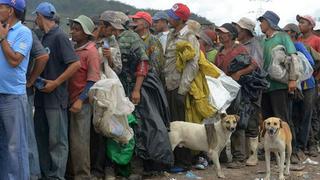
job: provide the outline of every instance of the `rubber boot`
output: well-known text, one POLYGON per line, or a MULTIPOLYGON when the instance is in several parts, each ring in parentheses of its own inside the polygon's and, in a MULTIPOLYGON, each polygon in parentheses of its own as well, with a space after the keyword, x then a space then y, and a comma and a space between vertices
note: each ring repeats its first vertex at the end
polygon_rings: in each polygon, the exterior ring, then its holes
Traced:
POLYGON ((254 137, 256 138, 249 138, 249 145, 251 154, 250 155, 246 162, 246 165, 249 166, 256 166, 258 162, 257 152, 258 142, 258 137, 254 137))

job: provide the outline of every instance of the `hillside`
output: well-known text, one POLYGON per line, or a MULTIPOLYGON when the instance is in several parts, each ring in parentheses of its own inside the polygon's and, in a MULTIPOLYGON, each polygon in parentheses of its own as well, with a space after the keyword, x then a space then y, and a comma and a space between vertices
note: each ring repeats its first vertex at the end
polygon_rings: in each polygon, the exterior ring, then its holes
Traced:
MULTIPOLYGON (((51 2, 56 8, 62 20, 62 22, 65 18, 70 17, 72 18, 77 16, 81 14, 84 14, 91 17, 96 16, 97 16, 101 13, 106 10, 114 10, 121 11, 126 13, 133 14, 137 11, 140 10, 135 7, 117 1, 111 0, 105 1, 107 0, 47 0, 47 2, 51 2)), ((29 14, 28 12, 29 16, 34 10, 37 5, 38 4, 44 0, 26 0, 27 2, 27 7, 29 14)), ((204 18, 196 15, 197 14, 192 14, 192 19, 196 20, 202 24, 211 24, 211 22, 204 18)), ((151 9, 145 9, 145 11, 147 11, 153 15, 156 11, 157 10, 151 9)))

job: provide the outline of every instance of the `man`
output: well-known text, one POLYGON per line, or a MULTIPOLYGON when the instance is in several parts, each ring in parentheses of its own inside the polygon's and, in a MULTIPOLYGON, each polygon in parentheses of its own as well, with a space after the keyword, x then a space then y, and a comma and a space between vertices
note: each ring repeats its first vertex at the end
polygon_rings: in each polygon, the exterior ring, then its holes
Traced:
POLYGON ((214 61, 218 51, 214 48, 214 44, 217 40, 217 36, 215 32, 214 31, 210 29, 205 29, 207 30, 202 31, 199 33, 199 37, 200 49, 202 50, 206 57, 209 62, 214 63, 214 61))
MULTIPOLYGON (((316 24, 314 18, 308 15, 304 15, 304 16, 297 15, 296 19, 299 23, 299 28, 302 34, 302 35, 298 40, 302 42, 307 46, 313 49, 319 53, 320 53, 320 37, 316 36, 313 31, 314 28, 316 24)), ((316 102, 314 106, 313 107, 313 115, 311 123, 311 127, 309 142, 308 140, 308 145, 309 155, 314 157, 318 156, 317 150, 317 146, 319 142, 318 134, 320 133, 320 120, 319 116, 320 112, 320 105, 315 101, 316 102)), ((319 84, 319 70, 317 66, 314 73, 316 80, 316 84, 319 84)), ((315 98, 319 100, 319 95, 318 88, 316 88, 316 93, 315 98)), ((316 62, 318 67, 319 62, 316 62)), ((315 61, 319 59, 314 59, 315 61)))
POLYGON ((70 126, 69 130, 70 148, 70 159, 69 163, 71 172, 70 172, 74 179, 91 179, 90 145, 90 132, 91 126, 92 108, 88 100, 88 92, 95 82, 97 82, 100 78, 100 59, 96 44, 92 41, 93 39, 94 24, 91 19, 81 14, 79 17, 70 21, 70 27, 72 39, 76 44, 75 45, 76 52, 80 59, 81 67, 69 80, 69 97, 71 108, 69 109, 70 113, 70 126))
MULTIPOLYGON (((311 126, 312 111, 314 106, 314 96, 316 91, 315 86, 316 88, 315 80, 313 76, 301 83, 302 93, 303 97, 294 101, 292 105, 292 119, 295 126, 296 131, 297 141, 296 147, 298 151, 298 157, 300 161, 304 161, 305 159, 304 151, 307 150, 307 145, 309 137, 311 126)), ((308 52, 303 43, 298 41, 298 38, 300 34, 299 27, 295 24, 291 23, 286 25, 283 29, 290 37, 294 43, 296 50, 302 53, 308 60, 311 65, 314 66, 314 61, 310 53, 308 52)))
MULTIPOLYGON (((246 48, 241 44, 236 44, 235 41, 238 36, 238 31, 231 23, 226 23, 217 29, 217 31, 220 41, 223 45, 219 51, 216 57, 215 61, 215 65, 221 69, 225 73, 231 76, 234 80, 239 82, 240 78, 245 75, 250 73, 255 70, 257 66, 255 62, 251 58, 248 53, 246 48), (234 61, 234 59, 242 55, 246 55, 250 57, 250 64, 246 68, 242 68, 235 72, 229 73, 230 69, 229 68, 230 64, 234 61)), ((232 148, 233 162, 229 163, 227 167, 230 168, 239 168, 245 166, 244 162, 245 160, 245 132, 246 128, 241 127, 238 125, 236 130, 231 137, 231 144, 232 148)), ((253 106, 255 111, 257 111, 256 106, 251 102, 249 102, 251 106, 253 106)), ((250 117, 249 121, 254 121, 256 120, 250 117)), ((236 113, 238 112, 233 112, 228 109, 229 113, 236 113)), ((255 116, 257 114, 253 114, 249 117, 255 116)), ((243 93, 241 98, 244 98, 243 93)), ((251 123, 255 126, 255 123, 251 123)), ((258 134, 255 131, 254 134, 258 134)))
POLYGON ((150 28, 152 24, 152 18, 150 14, 146 12, 140 11, 139 11, 134 15, 129 17, 133 19, 133 24, 132 22, 133 29, 141 38, 144 41, 146 49, 146 52, 149 58, 150 68, 154 69, 160 77, 163 68, 164 60, 163 53, 163 49, 159 39, 150 33, 150 28))
POLYGON ((30 176, 29 169, 28 155, 27 132, 28 115, 27 112, 26 81, 26 74, 32 42, 32 33, 26 26, 22 25, 20 20, 24 14, 25 8, 25 1, 23 0, 14 1, 6 0, 0 0, 0 47, 1 45, 0 55, 0 109, 0 179, 25 180, 29 180, 30 176))
POLYGON ((40 167, 44 178, 64 179, 69 148, 68 139, 68 119, 67 115, 68 99, 67 80, 80 68, 80 64, 69 39, 65 33, 55 24, 55 16, 56 12, 55 8, 51 3, 43 2, 38 5, 34 13, 36 14, 36 22, 39 27, 44 33, 42 40, 43 46, 48 49, 49 55, 49 59, 45 68, 41 75, 45 84, 43 88, 36 90, 35 99, 35 113, 34 117, 35 121, 35 129, 38 146, 40 161, 40 167))
POLYGON ((168 16, 166 12, 162 11, 158 11, 157 14, 156 12, 152 18, 153 22, 153 27, 155 30, 160 41, 162 45, 163 51, 164 54, 165 52, 167 41, 168 36, 169 32, 168 21, 168 16))
MULTIPOLYGON (((247 50, 249 54, 255 61, 257 65, 261 68, 262 68, 263 60, 263 51, 260 43, 254 36, 255 22, 245 17, 242 17, 238 22, 232 24, 236 25, 236 27, 238 32, 238 36, 237 40, 246 47, 247 50)), ((254 113, 249 120, 248 125, 248 126, 245 133, 246 137, 246 144, 248 144, 249 150, 249 156, 250 155, 246 162, 246 165, 253 166, 257 165, 258 161, 257 154, 258 141, 259 129, 259 114, 261 110, 261 94, 260 94, 259 98, 255 103, 254 101, 255 111, 254 113)))
MULTIPOLYGON (((181 3, 173 4, 173 7, 167 11, 169 18, 168 20, 173 29, 169 32, 165 55, 165 63, 163 71, 164 72, 165 84, 166 91, 169 104, 172 121, 186 121, 185 113, 186 101, 186 96, 190 89, 190 84, 194 79, 198 72, 199 68, 198 62, 199 58, 200 50, 199 43, 193 31, 191 31, 186 23, 190 16, 190 9, 186 5, 181 3), (177 70, 176 65, 176 43, 180 41, 187 41, 191 44, 195 51, 195 55, 193 59, 189 61, 181 73, 177 70)), ((176 164, 187 167, 191 165, 191 153, 188 149, 176 148, 175 152, 176 164)))
POLYGON ((34 115, 33 111, 34 107, 34 84, 36 80, 40 75, 43 71, 45 67, 49 57, 48 53, 42 45, 40 41, 34 32, 32 32, 32 36, 33 40, 28 67, 27 73, 26 78, 27 76, 27 87, 28 105, 27 110, 28 108, 28 123, 27 125, 28 129, 27 134, 28 132, 28 142, 29 154, 30 176, 30 180, 36 180, 40 178, 41 174, 39 162, 39 157, 36 139, 34 129, 34 120, 33 115, 34 115))
MULTIPOLYGON (((294 125, 290 116, 289 108, 291 101, 288 97, 288 93, 293 93, 296 88, 296 83, 297 77, 294 71, 294 68, 290 68, 289 72, 289 79, 287 84, 282 83, 267 77, 267 79, 270 83, 270 87, 262 96, 262 113, 263 119, 274 116, 280 118, 288 123, 290 127, 293 136, 292 145, 293 143, 293 154, 291 157, 292 163, 298 163, 296 152, 298 151, 294 148, 296 145, 296 139, 294 125)), ((279 31, 281 30, 278 25, 280 19, 278 15, 271 11, 266 11, 262 16, 257 19, 261 22, 260 26, 262 31, 266 36, 266 38, 263 43, 263 69, 267 72, 272 60, 272 49, 278 45, 281 45, 285 47, 287 55, 291 55, 297 53, 293 43, 290 38, 286 33, 279 31)))
POLYGON ((126 94, 131 100, 135 107, 134 115, 138 120, 135 130, 136 151, 138 156, 143 160, 143 168, 147 175, 151 174, 155 171, 159 171, 158 167, 154 166, 153 162, 169 165, 173 163, 173 158, 166 126, 170 120, 170 116, 168 112, 167 102, 165 100, 165 94, 160 80, 157 75, 151 71, 149 73, 149 58, 145 50, 145 45, 139 35, 130 30, 126 30, 118 12, 110 12, 100 17, 101 23, 113 27, 112 31, 119 42, 123 66, 122 71, 119 75, 119 78, 123 85, 126 94), (157 143, 157 147, 153 146, 157 143))

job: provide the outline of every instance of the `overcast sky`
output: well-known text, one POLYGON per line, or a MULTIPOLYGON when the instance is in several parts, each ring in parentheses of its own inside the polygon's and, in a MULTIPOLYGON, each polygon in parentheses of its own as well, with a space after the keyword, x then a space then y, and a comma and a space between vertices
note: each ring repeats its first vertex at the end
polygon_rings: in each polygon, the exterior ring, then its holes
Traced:
MULTIPOLYGON (((302 14, 300 15, 309 14, 320 18, 320 0, 118 0, 120 1, 138 8, 142 8, 163 9, 161 10, 169 9, 175 3, 180 2, 188 5, 188 6, 192 12, 205 17, 218 25, 220 25, 226 22, 236 21, 245 16, 254 19, 259 15, 261 15, 259 12, 267 10, 272 10, 280 16, 280 27, 282 27, 288 23, 296 23, 295 18, 297 14, 302 14)), ((320 28, 320 23, 318 20, 317 24, 317 28, 320 28)))

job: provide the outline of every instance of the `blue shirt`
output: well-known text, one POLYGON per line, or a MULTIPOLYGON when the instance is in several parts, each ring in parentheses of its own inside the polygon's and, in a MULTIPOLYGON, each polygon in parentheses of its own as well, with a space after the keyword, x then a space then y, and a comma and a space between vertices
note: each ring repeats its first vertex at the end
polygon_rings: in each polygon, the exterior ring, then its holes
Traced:
POLYGON ((8 62, 3 51, 2 46, 0 46, 0 93, 7 94, 16 94, 20 95, 22 94, 26 94, 26 74, 28 65, 30 50, 32 46, 32 35, 31 30, 26 27, 27 26, 22 25, 20 21, 10 28, 8 33, 7 40, 11 48, 14 52, 22 54, 24 57, 20 64, 16 67, 12 67, 8 62))
MULTIPOLYGON (((312 66, 316 65, 315 64, 313 59, 310 53, 308 52, 303 43, 299 42, 295 42, 294 44, 297 51, 298 51, 304 54, 305 56, 308 60, 311 65, 312 66)), ((302 82, 301 85, 303 90, 312 89, 310 88, 315 88, 315 80, 313 76, 310 77, 310 78, 302 82)))

